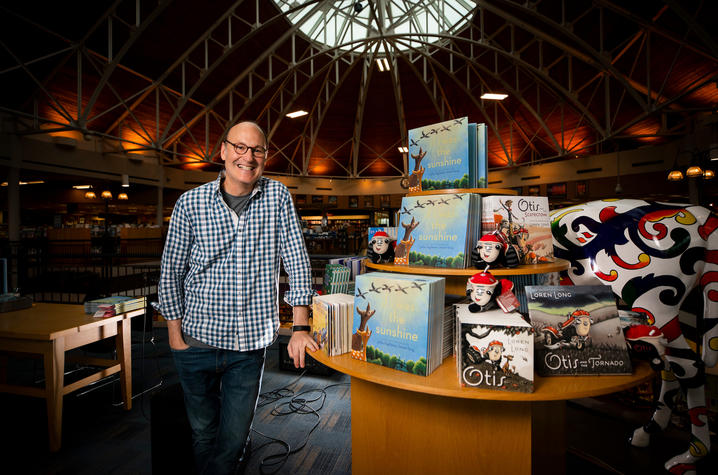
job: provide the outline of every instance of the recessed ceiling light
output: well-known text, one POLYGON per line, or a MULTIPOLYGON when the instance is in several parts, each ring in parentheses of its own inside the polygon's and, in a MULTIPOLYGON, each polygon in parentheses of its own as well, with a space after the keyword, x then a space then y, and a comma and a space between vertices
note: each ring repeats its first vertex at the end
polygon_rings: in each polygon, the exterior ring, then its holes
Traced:
POLYGON ((485 93, 479 98, 487 100, 503 100, 509 96, 507 94, 495 93, 485 93))
POLYGON ((299 110, 286 114, 286 117, 292 118, 292 119, 304 116, 308 114, 308 112, 303 110, 299 110))
MULTIPOLYGON (((19 185, 27 185, 38 184, 42 184, 46 183, 42 180, 39 180, 35 181, 30 181, 24 182, 26 181, 21 181, 20 180, 19 185)), ((2 182, 0 185, 1 186, 5 187, 8 186, 8 182, 6 181, 7 182, 2 182)))

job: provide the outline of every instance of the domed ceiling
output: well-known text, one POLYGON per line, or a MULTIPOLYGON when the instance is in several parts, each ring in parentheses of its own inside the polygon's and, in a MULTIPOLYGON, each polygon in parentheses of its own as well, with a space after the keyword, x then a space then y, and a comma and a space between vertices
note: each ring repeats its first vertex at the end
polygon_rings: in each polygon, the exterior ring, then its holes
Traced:
POLYGON ((600 0, 488 1, 448 0, 421 2, 390 0, 334 1, 241 0, 234 2, 117 0, 108 7, 104 2, 20 2, 0 7, 0 108, 13 118, 18 134, 68 134, 101 141, 103 151, 159 155, 165 167, 212 170, 220 168, 218 153, 224 133, 238 119, 255 119, 268 132, 271 154, 266 170, 268 174, 316 177, 397 177, 406 175, 410 159, 398 148, 407 145, 408 129, 463 116, 488 125, 490 169, 578 157, 666 142, 689 134, 696 123, 717 110, 718 50, 715 34, 718 1, 615 2, 600 0), (506 94, 505 100, 481 99, 486 92, 506 94), (303 110, 306 115, 290 119, 287 114, 303 110))

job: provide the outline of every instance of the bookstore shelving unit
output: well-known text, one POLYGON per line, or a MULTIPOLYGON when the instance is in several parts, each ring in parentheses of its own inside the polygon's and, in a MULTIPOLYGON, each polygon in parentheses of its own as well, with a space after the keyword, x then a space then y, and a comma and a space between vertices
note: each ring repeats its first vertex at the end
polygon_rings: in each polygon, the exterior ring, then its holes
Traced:
MULTIPOLYGON (((535 377, 533 394, 460 387, 455 358, 448 358, 429 376, 419 376, 352 359, 349 354, 329 357, 320 350, 311 355, 324 365, 351 376, 352 473, 469 473, 473 472, 522 474, 541 473, 565 473, 566 438, 565 434, 566 400, 607 394, 632 387, 652 378, 655 374, 647 363, 635 363, 632 375, 535 377)), ((480 270, 366 263, 368 269, 380 271, 446 277, 446 294, 464 295, 468 278, 480 270)), ((568 261, 557 259, 553 262, 506 269, 491 269, 492 274, 503 277, 530 276, 564 270, 570 266, 568 261)), ((411 195, 463 192, 515 195, 513 190, 473 189, 420 192, 411 195)))

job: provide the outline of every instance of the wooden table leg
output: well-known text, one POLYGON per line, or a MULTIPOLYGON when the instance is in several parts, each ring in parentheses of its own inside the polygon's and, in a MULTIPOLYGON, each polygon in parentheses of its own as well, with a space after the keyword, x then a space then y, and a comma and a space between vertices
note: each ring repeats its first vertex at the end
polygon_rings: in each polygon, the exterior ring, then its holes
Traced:
POLYGON ((47 409, 48 425, 49 447, 50 451, 55 452, 59 450, 61 446, 64 379, 65 347, 64 337, 59 337, 49 342, 47 351, 44 354, 45 390, 45 394, 47 409))
POLYGON ((131 349, 131 320, 127 318, 118 322, 118 330, 116 340, 116 346, 118 358, 120 362, 121 368, 120 374, 121 390, 125 409, 129 411, 132 407, 132 372, 131 349))

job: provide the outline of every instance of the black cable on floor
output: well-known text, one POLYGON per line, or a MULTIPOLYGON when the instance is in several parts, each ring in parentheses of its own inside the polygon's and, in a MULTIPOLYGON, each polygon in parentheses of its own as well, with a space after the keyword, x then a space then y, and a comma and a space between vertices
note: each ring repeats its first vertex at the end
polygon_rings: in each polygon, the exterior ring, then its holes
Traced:
POLYGON ((327 385, 323 388, 309 389, 294 396, 294 391, 289 388, 301 379, 305 375, 306 369, 293 381, 281 388, 260 394, 258 407, 263 407, 274 402, 275 404, 270 414, 276 417, 280 417, 295 414, 313 415, 316 420, 304 439, 297 447, 293 448, 285 441, 267 435, 253 428, 252 431, 270 440, 253 450, 258 450, 273 445, 278 445, 284 450, 280 453, 269 455, 261 459, 259 466, 260 472, 264 475, 274 474, 280 470, 287 461, 289 456, 302 450, 307 444, 312 434, 322 421, 319 412, 323 408, 327 395, 326 390, 338 386, 348 385, 350 383, 340 383, 327 385), (318 407, 314 407, 310 404, 319 403, 318 407), (281 400, 287 398, 292 398, 286 401, 281 400))

